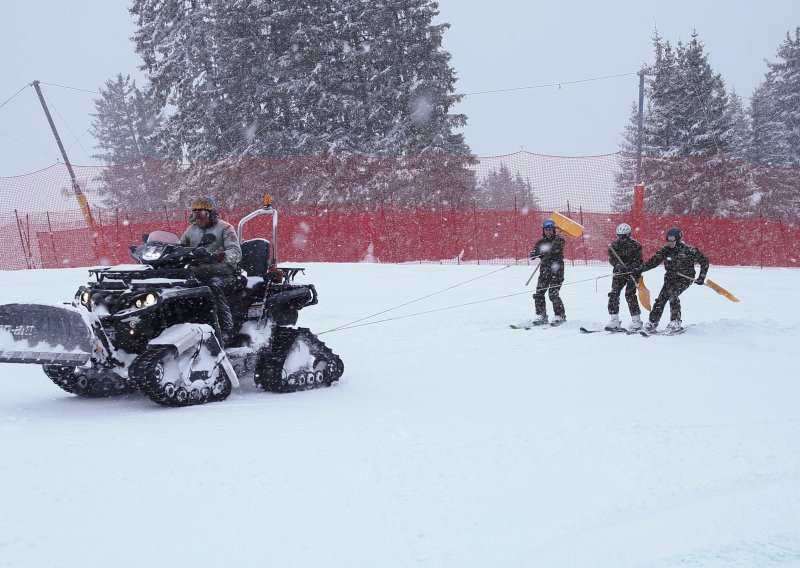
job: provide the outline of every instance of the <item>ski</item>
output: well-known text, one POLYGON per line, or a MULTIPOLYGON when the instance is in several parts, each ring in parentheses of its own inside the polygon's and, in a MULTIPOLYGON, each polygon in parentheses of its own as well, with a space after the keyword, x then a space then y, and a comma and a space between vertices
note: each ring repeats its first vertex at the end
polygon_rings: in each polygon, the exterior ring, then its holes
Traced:
POLYGON ((552 322, 533 324, 535 323, 525 324, 511 324, 508 326, 512 329, 519 329, 530 330, 536 328, 544 328, 557 327, 566 323, 565 320, 556 320, 552 322))
POLYGON ((511 324, 508 326, 512 329, 516 329, 529 330, 536 328, 546 328, 553 327, 552 324, 527 325, 511 324))
POLYGON ((621 333, 627 335, 636 335, 636 332, 629 331, 629 330, 624 328, 610 329, 601 329, 591 330, 581 326, 580 331, 583 333, 588 333, 588 334, 592 333, 605 332, 611 334, 616 334, 621 333))
POLYGON ((675 331, 669 331, 667 330, 651 332, 639 331, 638 334, 644 337, 659 336, 670 336, 684 334, 685 330, 695 324, 690 324, 685 326, 675 331))

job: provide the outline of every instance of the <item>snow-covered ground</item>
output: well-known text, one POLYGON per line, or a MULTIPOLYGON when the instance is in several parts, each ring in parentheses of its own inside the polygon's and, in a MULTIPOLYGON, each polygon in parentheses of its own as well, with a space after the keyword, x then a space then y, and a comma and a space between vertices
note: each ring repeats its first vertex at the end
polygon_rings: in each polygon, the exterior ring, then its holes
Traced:
MULTIPOLYGON (((525 284, 532 268, 464 265, 308 264, 306 280, 318 286, 321 304, 302 311, 299 323, 318 333, 442 290, 446 291, 373 318, 386 319, 463 304, 467 306, 321 334, 321 338, 343 358, 346 368, 341 382, 332 388, 287 395, 264 393, 247 380, 225 402, 181 409, 160 408, 141 395, 89 401, 62 392, 35 366, 0 364, 0 566, 26 567, 259 566, 306 567, 444 566, 449 567, 524 566, 800 566, 800 270, 714 267, 708 275, 742 300, 734 304, 706 287, 694 286, 683 295, 685 334, 670 338, 578 333, 579 326, 596 327, 607 322, 606 303, 608 267, 568 267, 564 293, 569 322, 560 328, 512 331, 507 325, 531 316, 532 302, 525 284)), ((66 302, 88 277, 85 269, 0 272, 0 301, 66 302)), ((660 286, 661 268, 645 274, 654 299, 660 286)))

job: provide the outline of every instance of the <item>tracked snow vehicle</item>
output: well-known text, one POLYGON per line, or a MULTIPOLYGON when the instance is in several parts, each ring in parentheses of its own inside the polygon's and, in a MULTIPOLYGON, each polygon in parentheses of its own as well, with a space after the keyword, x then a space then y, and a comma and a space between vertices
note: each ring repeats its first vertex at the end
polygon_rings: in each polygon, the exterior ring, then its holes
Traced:
POLYGON ((132 256, 139 264, 89 269, 95 281, 79 288, 71 305, 6 304, 0 307, 0 362, 42 364, 45 374, 63 390, 80 396, 101 397, 130 393, 139 389, 153 401, 166 406, 182 406, 224 400, 239 383, 239 377, 249 375, 260 388, 274 392, 290 392, 328 386, 339 379, 344 369, 341 359, 307 329, 295 327, 300 310, 319 301, 314 285, 295 283, 295 278, 304 268, 277 266, 278 214, 266 196, 264 206, 243 218, 236 228, 242 250, 241 273, 235 291, 228 297, 237 334, 224 343, 217 317, 216 302, 211 290, 193 277, 190 268, 197 255, 194 248, 181 246, 178 235, 160 230, 144 236, 142 245, 130 247, 132 256), (262 238, 241 241, 246 223, 263 214, 272 216, 272 241, 262 238))

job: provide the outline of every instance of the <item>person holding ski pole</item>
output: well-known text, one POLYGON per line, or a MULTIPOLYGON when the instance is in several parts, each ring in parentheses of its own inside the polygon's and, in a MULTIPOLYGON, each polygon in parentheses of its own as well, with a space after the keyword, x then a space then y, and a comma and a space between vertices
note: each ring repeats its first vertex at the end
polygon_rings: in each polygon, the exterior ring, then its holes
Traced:
POLYGON ((608 295, 608 312, 611 318, 604 330, 614 331, 622 328, 619 316, 620 302, 620 295, 623 289, 625 290, 625 297, 631 317, 630 331, 637 331, 642 328, 641 309, 636 295, 637 285, 637 280, 633 275, 642 267, 643 259, 642 247, 640 243, 631 237, 631 226, 625 223, 620 223, 616 229, 616 239, 608 246, 608 255, 609 261, 613 268, 613 274, 610 291, 608 295))
POLYGON ((548 323, 545 298, 545 292, 548 292, 555 316, 551 325, 559 325, 566 320, 565 307, 560 297, 559 292, 564 280, 564 250, 565 240, 556 234, 556 226, 554 221, 548 220, 542 224, 542 238, 537 241, 530 255, 531 259, 540 258, 540 268, 536 291, 533 295, 536 315, 531 325, 543 325, 548 323))
POLYGON ((682 229, 677 228, 670 228, 666 234, 667 245, 658 250, 641 268, 634 273, 636 280, 644 272, 664 263, 665 269, 664 282, 657 298, 654 303, 647 322, 644 327, 644 331, 652 333, 656 330, 666 304, 669 300, 671 319, 667 326, 667 333, 675 333, 681 331, 681 306, 679 297, 693 282, 699 285, 704 284, 706 275, 709 268, 709 260, 700 250, 684 242, 682 229), (700 271, 698 276, 695 280, 695 263, 700 264, 700 271))

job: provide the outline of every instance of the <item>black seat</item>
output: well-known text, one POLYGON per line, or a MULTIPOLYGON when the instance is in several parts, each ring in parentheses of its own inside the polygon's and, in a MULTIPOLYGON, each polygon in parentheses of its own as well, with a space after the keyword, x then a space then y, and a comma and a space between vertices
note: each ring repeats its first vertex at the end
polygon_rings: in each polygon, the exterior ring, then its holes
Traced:
POLYGON ((270 256, 270 243, 267 239, 259 238, 241 242, 242 258, 239 264, 240 268, 246 272, 250 276, 258 276, 263 277, 268 272, 270 256))

